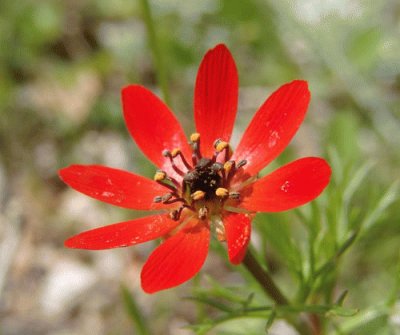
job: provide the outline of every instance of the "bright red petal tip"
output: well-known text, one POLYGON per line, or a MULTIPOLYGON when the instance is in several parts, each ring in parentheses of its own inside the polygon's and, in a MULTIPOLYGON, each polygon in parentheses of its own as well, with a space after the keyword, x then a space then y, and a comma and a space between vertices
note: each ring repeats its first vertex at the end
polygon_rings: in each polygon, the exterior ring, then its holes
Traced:
POLYGON ((258 180, 241 191, 242 199, 239 207, 252 211, 265 212, 276 212, 288 210, 302 205, 316 198, 325 188, 328 184, 330 179, 331 170, 326 161, 320 158, 312 157, 307 157, 292 162, 276 170, 270 174, 258 180))
POLYGON ((169 232, 179 224, 179 222, 169 219, 167 215, 155 215, 129 221, 117 223, 83 232, 70 238, 65 241, 65 246, 69 248, 73 248, 93 250, 98 250, 130 246, 152 240, 163 236, 169 232))
MULTIPOLYGON (((131 85, 126 87, 122 91, 122 100, 124 115, 127 127, 131 135, 139 147, 143 152, 155 165, 164 170, 171 176, 177 176, 168 159, 162 155, 163 149, 172 150, 178 147, 186 157, 191 157, 191 151, 181 125, 173 114, 165 104, 155 95, 150 91, 143 87, 138 85, 131 85)), ((183 164, 180 164, 180 160, 176 160, 176 164, 183 169, 183 164)))
POLYGON ((255 175, 282 152, 289 143, 297 131, 304 118, 310 99, 310 94, 307 83, 308 82, 297 80, 282 86, 270 96, 258 110, 245 132, 238 146, 233 155, 232 159, 237 160, 246 159, 247 163, 243 168, 246 173, 250 175, 255 175))
POLYGON ((228 248, 228 252, 229 258, 232 264, 239 264, 243 259, 246 253, 247 247, 250 240, 251 230, 251 216, 244 214, 230 213, 224 217, 224 222, 226 239, 228 248))
POLYGON ((210 235, 209 229, 200 223, 199 224, 183 229, 173 236, 169 238, 152 253, 142 269, 141 277, 142 287, 145 292, 152 293, 179 285, 192 278, 199 271, 206 259, 208 251, 210 235))
POLYGON ((154 203, 154 197, 164 194, 167 190, 166 188, 149 179, 126 171, 98 165, 72 165, 59 171, 60 178, 68 185, 74 189, 84 194, 101 201, 107 203, 125 208, 141 210, 147 210, 165 208, 165 205, 154 203))
POLYGON ((197 132, 201 133, 201 150, 204 156, 211 158, 214 152, 213 144, 216 139, 220 138, 228 142, 231 136, 237 110, 238 92, 238 76, 236 66, 233 57, 228 49, 225 45, 221 44, 207 52, 202 61, 198 71, 195 88, 194 99, 194 114, 197 132))

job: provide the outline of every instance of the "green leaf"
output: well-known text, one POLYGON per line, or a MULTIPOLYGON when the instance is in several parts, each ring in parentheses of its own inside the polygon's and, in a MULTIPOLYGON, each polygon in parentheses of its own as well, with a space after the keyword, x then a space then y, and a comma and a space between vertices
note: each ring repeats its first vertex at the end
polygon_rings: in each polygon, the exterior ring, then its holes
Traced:
POLYGON ((397 302, 399 298, 398 298, 400 290, 400 257, 397 261, 396 270, 395 269, 394 280, 394 284, 388 297, 386 304, 388 307, 392 307, 392 306, 396 305, 397 302))
POLYGON ((378 57, 379 49, 381 45, 382 35, 381 28, 375 27, 368 27, 368 29, 362 31, 354 35, 349 44, 348 48, 347 53, 353 64, 364 70, 367 70, 373 66, 378 57))
POLYGON ((337 300, 336 303, 337 304, 335 305, 342 306, 344 301, 347 296, 348 292, 348 290, 344 290, 340 295, 337 300))
POLYGON ((354 243, 358 236, 358 232, 353 232, 347 238, 338 248, 335 254, 318 269, 315 274, 315 278, 319 276, 322 276, 327 274, 334 269, 340 256, 342 256, 347 249, 354 243))
POLYGON ((358 169, 356 171, 351 177, 349 182, 345 188, 343 194, 343 200, 346 206, 349 203, 354 194, 357 190, 361 186, 363 181, 364 181, 371 169, 371 168, 376 164, 370 161, 364 164, 358 169))
POLYGON ((273 245, 277 252, 287 264, 289 268, 289 270, 296 274, 300 274, 302 271, 302 263, 301 253, 299 249, 292 239, 289 229, 288 224, 279 219, 284 216, 277 214, 273 215, 269 214, 260 214, 258 217, 261 222, 256 222, 256 226, 262 233, 263 237, 266 238, 269 243, 273 245))
POLYGON ((326 305, 292 305, 288 306, 277 306, 276 309, 279 312, 302 313, 300 312, 310 313, 314 313, 324 315, 346 316, 344 317, 352 316, 358 313, 358 310, 353 308, 346 308, 341 306, 333 305, 332 306, 326 305))
POLYGON ((393 202, 397 200, 397 198, 399 187, 399 181, 395 181, 388 189, 383 195, 377 203, 375 207, 368 213, 362 222, 361 226, 364 231, 364 233, 368 230, 372 228, 379 220, 386 210, 393 202))
POLYGON ((207 305, 215 308, 221 311, 229 313, 232 313, 233 311, 232 307, 219 301, 218 299, 215 299, 207 297, 204 295, 198 295, 194 297, 187 297, 184 299, 196 301, 207 305))
POLYGON ((187 328, 194 330, 197 335, 203 335, 208 334, 209 331, 215 328, 217 328, 215 333, 220 335, 224 334, 234 335, 238 334, 243 335, 256 335, 260 334, 260 331, 265 323, 265 319, 269 316, 265 314, 239 315, 230 314, 217 318, 213 320, 207 320, 202 323, 188 326, 187 328))
POLYGON ((342 306, 335 306, 327 312, 327 315, 333 315, 345 317, 351 317, 357 314, 358 313, 358 309, 352 308, 346 308, 342 306))
POLYGON ((332 176, 332 180, 335 184, 340 185, 342 182, 344 177, 343 173, 344 169, 344 164, 342 159, 339 153, 337 148, 335 146, 329 145, 327 150, 329 165, 330 163, 333 172, 332 176))
POLYGON ((265 326, 266 333, 268 334, 268 332, 272 325, 277 315, 276 311, 274 310, 273 309, 269 317, 265 326))
POLYGON ((331 121, 330 126, 328 132, 328 137, 327 141, 330 145, 334 145, 343 162, 356 161, 360 153, 360 149, 358 144, 359 122, 353 110, 347 109, 334 114, 333 120, 331 121))
POLYGON ((345 320, 339 328, 343 334, 355 334, 370 335, 383 334, 382 330, 387 327, 388 310, 381 306, 374 306, 361 312, 351 318, 345 320))
POLYGON ((126 286, 122 285, 121 288, 121 292, 125 309, 133 322, 139 335, 152 335, 147 325, 144 317, 141 313, 137 305, 133 295, 130 292, 126 286))

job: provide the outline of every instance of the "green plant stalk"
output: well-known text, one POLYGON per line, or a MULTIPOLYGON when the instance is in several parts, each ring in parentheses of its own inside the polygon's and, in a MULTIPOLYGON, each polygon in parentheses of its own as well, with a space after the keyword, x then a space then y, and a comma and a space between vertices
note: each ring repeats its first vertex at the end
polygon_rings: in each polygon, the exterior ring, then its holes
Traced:
POLYGON ((270 276, 261 266, 255 257, 249 249, 248 250, 243 260, 243 264, 247 269, 253 276, 261 286, 265 293, 275 301, 279 305, 288 305, 289 303, 288 299, 287 299, 276 285, 270 276))
MULTIPOLYGON (((279 305, 283 306, 284 305, 290 306, 290 302, 281 291, 270 276, 261 266, 249 248, 242 262, 242 263, 253 276, 256 280, 261 286, 265 293, 279 305)), ((300 319, 299 321, 295 320, 291 317, 286 317, 287 321, 294 326, 299 333, 304 335, 308 334, 317 335, 322 335, 320 328, 318 315, 312 314, 308 315, 308 322, 304 319, 300 319)))
POLYGON ((150 5, 148 0, 140 0, 143 14, 143 18, 146 26, 148 37, 149 44, 152 54, 154 63, 156 70, 157 79, 161 89, 164 101, 169 107, 170 103, 170 97, 168 88, 168 84, 167 71, 164 60, 162 54, 159 42, 157 38, 154 21, 152 15, 150 5))

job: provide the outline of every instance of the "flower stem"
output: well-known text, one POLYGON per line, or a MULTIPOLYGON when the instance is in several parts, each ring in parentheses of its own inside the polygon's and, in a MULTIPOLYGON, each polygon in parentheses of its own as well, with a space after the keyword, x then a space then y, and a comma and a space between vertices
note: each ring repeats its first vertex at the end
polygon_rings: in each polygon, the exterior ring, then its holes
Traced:
POLYGON ((243 258, 243 263, 247 269, 254 277, 261 286, 267 295, 273 299, 278 305, 288 305, 288 300, 276 285, 268 273, 263 269, 250 250, 248 249, 244 259, 243 258))
POLYGON ((170 98, 168 88, 167 73, 164 61, 162 57, 163 53, 161 52, 159 42, 157 38, 154 21, 152 15, 150 5, 148 0, 140 0, 141 4, 143 13, 143 18, 146 26, 148 37, 149 45, 151 49, 154 63, 156 70, 157 77, 162 93, 164 102, 168 105, 170 105, 170 98))
MULTIPOLYGON (((247 252, 242 262, 242 263, 253 276, 256 280, 261 286, 266 294, 275 301, 277 305, 290 305, 289 301, 281 291, 270 276, 261 266, 249 248, 248 248, 247 252)), ((307 334, 317 335, 321 335, 319 328, 315 329, 315 322, 308 323, 305 319, 301 318, 298 321, 291 317, 286 317, 286 319, 298 332, 300 334, 309 335, 307 334)), ((317 320, 309 320, 312 321, 319 321, 317 320)))

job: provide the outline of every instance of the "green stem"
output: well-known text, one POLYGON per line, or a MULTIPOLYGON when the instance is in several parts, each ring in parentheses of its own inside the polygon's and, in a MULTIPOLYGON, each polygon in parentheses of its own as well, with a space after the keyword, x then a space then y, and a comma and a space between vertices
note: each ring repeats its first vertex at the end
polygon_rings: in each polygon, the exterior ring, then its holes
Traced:
MULTIPOLYGON (((290 305, 289 301, 281 291, 275 283, 269 274, 263 269, 258 261, 249 248, 242 263, 253 276, 263 289, 268 296, 275 301, 277 305, 290 305)), ((313 314, 309 316, 308 320, 302 319, 296 320, 291 317, 286 317, 286 320, 295 327, 299 334, 305 334, 320 335, 319 327, 316 327, 319 320, 314 320, 315 316, 313 314)))
POLYGON ((168 89, 167 70, 164 61, 162 57, 163 53, 161 51, 160 47, 155 30, 155 26, 151 11, 150 5, 148 0, 141 0, 141 4, 143 13, 143 18, 146 26, 148 37, 149 45, 151 49, 154 63, 156 70, 157 77, 163 96, 164 102, 168 105, 170 105, 170 98, 168 89))
POLYGON ((261 266, 250 250, 248 249, 244 259, 243 258, 243 263, 247 269, 253 276, 261 286, 266 294, 270 297, 279 305, 288 305, 288 300, 276 285, 270 276, 261 266))

